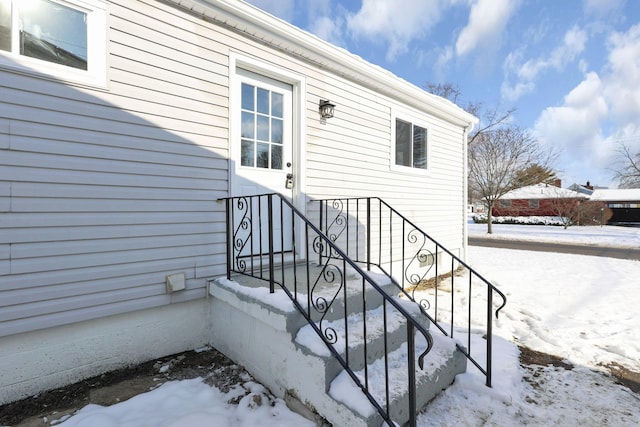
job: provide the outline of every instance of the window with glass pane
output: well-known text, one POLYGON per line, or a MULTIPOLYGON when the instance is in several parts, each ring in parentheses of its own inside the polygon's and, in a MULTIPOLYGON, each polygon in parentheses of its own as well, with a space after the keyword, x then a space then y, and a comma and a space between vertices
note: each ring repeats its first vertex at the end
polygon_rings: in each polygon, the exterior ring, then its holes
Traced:
POLYGON ((0 50, 49 62, 84 70, 88 70, 88 42, 87 13, 51 0, 0 0, 0 50), (13 22, 19 23, 14 28, 13 22))
POLYGON ((283 147, 283 95, 263 88, 243 83, 241 89, 241 104, 242 108, 241 117, 241 165, 246 166, 269 169, 283 169, 282 159, 283 147))
POLYGON ((413 168, 426 169, 427 167, 427 153, 426 138, 427 134, 426 129, 415 125, 413 127, 413 168))
POLYGON ((396 154, 395 159, 396 165, 411 166, 411 124, 400 120, 396 120, 396 154))
POLYGON ((402 166, 411 167, 419 169, 427 169, 427 130, 424 128, 396 118, 395 149, 395 164, 402 166))
POLYGON ((9 51, 11 50, 12 37, 11 30, 11 0, 0 0, 0 50, 9 51))

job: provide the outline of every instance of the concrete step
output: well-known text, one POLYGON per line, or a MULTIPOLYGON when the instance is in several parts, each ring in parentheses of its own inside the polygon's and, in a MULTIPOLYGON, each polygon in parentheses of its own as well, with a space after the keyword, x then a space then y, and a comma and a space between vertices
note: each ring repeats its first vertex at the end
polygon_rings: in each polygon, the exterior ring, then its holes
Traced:
MULTIPOLYGON (((348 313, 362 313, 366 300, 366 310, 374 309, 382 305, 383 298, 375 288, 367 281, 363 282, 362 277, 349 267, 345 268, 329 262, 320 266, 316 263, 289 265, 284 269, 278 268, 274 269, 275 288, 280 289, 283 283, 290 293, 305 310, 308 316, 315 322, 319 322, 324 318, 327 322, 345 317, 345 299, 348 313), (339 286, 343 277, 345 278, 343 287, 339 286)), ((370 272, 369 276, 379 288, 389 295, 397 294, 397 288, 386 275, 370 272)), ((243 275, 234 275, 233 279, 241 282, 244 287, 264 289, 267 281, 243 275)), ((289 330, 295 332, 301 327, 307 324, 306 318, 289 318, 289 330)))
MULTIPOLYGON (((245 367, 277 396, 301 403, 336 426, 379 426, 382 420, 361 391, 327 350, 324 344, 282 290, 270 295, 262 280, 262 287, 255 286, 251 279, 238 277, 236 283, 223 279, 211 282, 210 289, 212 304, 212 341, 217 348, 245 367)), ((364 344, 373 355, 367 357, 368 388, 384 408, 387 404, 383 378, 385 353, 391 381, 389 407, 393 417, 403 424, 408 412, 406 377, 406 323, 392 306, 387 306, 388 329, 386 353, 381 325, 382 309, 375 299, 383 300, 379 295, 371 296, 366 292, 365 301, 358 306, 367 306, 367 334, 363 334, 363 314, 349 313, 346 322, 349 340, 349 361, 364 382, 364 344)), ((456 374, 465 371, 466 360, 448 337, 434 337, 435 345, 425 360, 425 370, 417 372, 419 409, 455 379, 456 374)), ((327 313, 331 317, 322 322, 322 330, 345 336, 344 308, 327 313)), ((363 301, 362 295, 347 286, 346 298, 350 307, 352 298, 363 301)), ((403 307, 418 313, 417 305, 402 300, 403 307)), ((416 352, 422 352, 426 346, 426 340, 416 347, 416 352)), ((341 354, 346 355, 346 344, 337 347, 341 354)), ((307 295, 297 291, 301 301, 308 300, 307 295)), ((317 292, 332 291, 316 287, 317 292)))
MULTIPOLYGON (((398 425, 404 425, 409 419, 409 403, 407 359, 407 346, 406 341, 397 349, 388 353, 386 359, 382 357, 368 364, 367 371, 368 380, 365 384, 365 369, 354 372, 361 383, 367 385, 369 391, 384 409, 388 408, 394 422, 398 425), (388 397, 384 379, 386 376, 390 379, 388 397)), ((425 356, 423 369, 416 365, 416 407, 418 413, 440 392, 448 387, 454 380, 456 375, 466 371, 466 358, 456 347, 455 341, 441 335, 435 335, 433 349, 425 356)), ((374 407, 356 385, 346 371, 342 371, 331 383, 329 393, 335 400, 354 410, 357 415, 363 418, 366 426, 380 426, 383 420, 374 407)), ((427 345, 425 338, 416 335, 415 356, 416 361, 427 345)))
MULTIPOLYGON (((334 348, 353 370, 364 369, 365 363, 371 363, 385 354, 385 350, 390 352, 397 349, 407 340, 406 319, 393 307, 387 308, 387 314, 386 331, 385 326, 383 308, 379 307, 366 312, 366 323, 363 319, 364 315, 361 313, 348 315, 347 322, 342 319, 324 322, 318 325, 328 339, 335 338, 334 348)), ((325 388, 328 389, 331 382, 344 368, 329 350, 327 346, 312 326, 308 324, 301 328, 295 335, 294 342, 303 354, 314 356, 322 360, 325 374, 325 388)))
MULTIPOLYGON (((397 349, 407 339, 406 318, 391 303, 387 302, 385 308, 381 304, 365 312, 353 312, 347 316, 347 322, 344 317, 333 320, 324 320, 316 325, 328 340, 335 341, 333 346, 342 357, 349 360, 350 364, 355 369, 360 369, 364 367, 364 355, 365 345, 369 360, 377 359, 387 352, 397 349), (386 344, 384 339, 385 335, 387 339, 386 344), (347 343, 349 351, 347 355, 347 343)), ((300 345, 303 352, 310 352, 320 357, 333 358, 325 343, 310 324, 306 323, 296 333, 295 342, 300 345)), ((391 297, 407 311, 413 314, 414 318, 425 330, 429 329, 430 321, 421 314, 416 304, 396 297, 391 297)))

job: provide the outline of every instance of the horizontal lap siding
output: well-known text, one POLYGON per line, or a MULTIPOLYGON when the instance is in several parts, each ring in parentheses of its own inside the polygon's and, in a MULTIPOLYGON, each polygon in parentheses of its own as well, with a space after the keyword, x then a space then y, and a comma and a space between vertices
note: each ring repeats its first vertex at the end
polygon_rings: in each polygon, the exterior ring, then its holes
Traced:
POLYGON ((225 273, 225 234, 223 205, 215 200, 228 194, 228 49, 215 40, 230 38, 215 27, 157 2, 132 2, 124 0, 109 3, 109 89, 93 90, 1 71, 0 90, 0 311, 0 336, 204 297, 206 279, 225 273), (164 287, 165 275, 184 271, 188 289, 168 296, 164 287))
MULTIPOLYGON (((307 163, 307 192, 310 198, 353 197, 380 197, 448 248, 456 250, 461 247, 463 236, 464 179, 463 160, 463 129, 446 122, 429 114, 398 104, 393 100, 334 75, 323 75, 318 77, 321 81, 312 80, 308 84, 310 92, 316 91, 319 97, 325 96, 336 104, 335 116, 321 124, 315 111, 310 111, 308 116, 307 163), (402 110, 417 115, 427 124, 429 151, 429 174, 425 175, 396 172, 390 168, 390 161, 392 130, 392 114, 394 110, 402 119, 402 110)), ((312 204, 310 208, 314 215, 317 208, 312 204)))

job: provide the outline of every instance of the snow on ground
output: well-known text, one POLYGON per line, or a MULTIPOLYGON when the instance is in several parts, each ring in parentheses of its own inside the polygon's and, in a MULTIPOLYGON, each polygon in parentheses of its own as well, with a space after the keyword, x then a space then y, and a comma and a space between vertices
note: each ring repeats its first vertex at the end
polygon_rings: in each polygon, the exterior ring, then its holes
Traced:
POLYGON ((281 399, 269 400, 273 399, 262 385, 255 383, 245 383, 243 387, 238 386, 226 393, 220 392, 217 388, 207 385, 199 378, 166 383, 154 390, 134 397, 124 402, 108 407, 88 405, 66 421, 57 425, 67 427, 190 427, 255 426, 314 427, 314 423, 290 411, 281 399), (246 391, 244 387, 249 387, 250 393, 243 397, 246 391), (239 402, 235 404, 227 403, 239 398, 239 402))
POLYGON ((468 231, 470 237, 482 237, 494 239, 507 239, 580 244, 640 248, 640 228, 636 227, 602 226, 604 227, 594 226, 584 227, 572 226, 566 229, 561 226, 545 225, 492 224, 493 234, 487 234, 487 224, 476 224, 469 218, 468 231))
MULTIPOLYGON (((507 295, 508 304, 495 324, 493 388, 484 387, 484 379, 470 363, 466 373, 458 376, 454 384, 436 398, 419 418, 418 426, 562 426, 579 425, 583 427, 640 425, 640 397, 601 373, 605 365, 614 362, 640 373, 640 336, 637 309, 640 305, 640 262, 579 255, 523 251, 478 247, 469 247, 469 262, 507 295), (573 369, 550 366, 520 367, 518 344, 559 356, 572 365, 573 369)), ((271 399, 260 384, 250 383, 251 393, 240 400, 239 404, 231 404, 235 391, 224 394, 197 379, 170 383, 111 407, 88 406, 62 424, 66 427, 155 426, 296 426, 313 425, 287 409, 281 400, 275 398, 273 407, 263 401, 271 399)), ((611 227, 571 227, 495 225, 493 238, 509 238, 640 247, 640 229, 611 227)), ((469 224, 470 235, 486 235, 486 225, 469 224)), ((472 342, 481 344, 481 336, 472 336, 472 342)))
POLYGON ((640 304, 640 262, 578 255, 510 250, 479 247, 469 247, 470 263, 507 295, 508 302, 495 323, 494 336, 493 389, 482 387, 483 377, 469 363, 467 373, 458 376, 454 384, 431 403, 426 413, 420 415, 420 426, 458 425, 463 426, 511 426, 515 425, 554 426, 580 425, 585 426, 640 426, 640 397, 597 371, 605 371, 604 365, 614 362, 640 373, 640 345, 637 308, 640 304), (543 367, 527 370, 519 366, 517 344, 558 356, 575 366, 571 371, 561 367, 543 367))

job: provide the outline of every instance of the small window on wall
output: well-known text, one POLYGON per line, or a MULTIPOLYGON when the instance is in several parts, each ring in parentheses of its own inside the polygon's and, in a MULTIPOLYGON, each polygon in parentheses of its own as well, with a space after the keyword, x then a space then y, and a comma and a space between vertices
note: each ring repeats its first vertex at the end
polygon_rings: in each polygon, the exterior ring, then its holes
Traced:
POLYGON ((37 71, 43 70, 49 73, 71 78, 65 71, 87 76, 88 72, 98 75, 104 75, 106 63, 104 58, 106 53, 105 42, 106 15, 104 0, 70 0, 63 2, 56 0, 0 0, 0 53, 5 53, 7 58, 15 58, 13 65, 20 64, 37 71))
POLYGON ((499 206, 502 208, 507 208, 511 207, 511 200, 499 200, 499 206))
POLYGON ((529 208, 535 208, 535 209, 539 208, 539 200, 537 199, 530 199, 529 202, 529 208))
POLYGON ((395 140, 395 165, 408 167, 423 170, 427 169, 427 129, 403 120, 396 119, 395 140))
POLYGON ((0 0, 0 50, 5 51, 11 51, 12 43, 12 36, 11 32, 12 26, 12 15, 11 0, 0 0))

